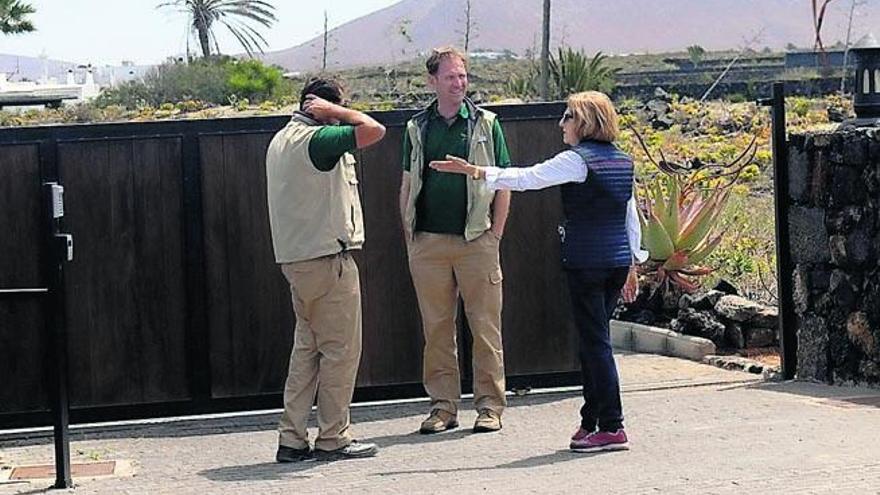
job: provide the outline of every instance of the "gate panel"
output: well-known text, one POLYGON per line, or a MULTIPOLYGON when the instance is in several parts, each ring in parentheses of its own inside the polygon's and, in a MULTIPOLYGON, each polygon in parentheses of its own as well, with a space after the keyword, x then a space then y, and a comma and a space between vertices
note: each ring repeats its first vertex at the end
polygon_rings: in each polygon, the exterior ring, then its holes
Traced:
MULTIPOLYGON (((42 219, 40 161, 38 145, 11 145, 0 147, 0 234, 0 289, 43 288, 40 253, 42 242, 42 219)), ((42 297, 0 299, 0 377, 4 377, 0 392, 0 411, 33 411, 49 408, 45 382, 45 356, 47 351, 46 324, 43 314, 42 297)))
POLYGON ((294 320, 288 288, 283 276, 275 264, 266 203, 265 155, 272 133, 201 137, 202 179, 207 306, 210 341, 211 374, 213 397, 234 397, 281 392, 287 371, 288 357, 292 342, 294 320))
POLYGON ((386 138, 375 146, 360 154, 358 172, 364 216, 366 241, 363 250, 357 256, 361 279, 363 314, 363 352, 357 382, 358 386, 378 386, 422 382, 422 355, 423 339, 417 301, 411 281, 399 213, 399 193, 402 171, 400 158, 403 127, 388 128, 386 138))
POLYGON ((186 368, 181 166, 181 141, 177 138, 117 140, 59 144, 59 173, 65 188, 66 209, 65 228, 76 236, 76 254, 66 273, 70 367, 71 406, 75 407, 167 401, 189 398, 186 368))
MULTIPOLYGON (((559 237, 557 228, 562 218, 561 198, 558 187, 539 191, 513 192, 510 217, 502 245, 502 266, 504 273, 503 325, 506 372, 508 376, 564 372, 579 370, 577 335, 573 324, 565 276, 561 269, 559 237)), ((527 166, 545 160, 563 149, 559 128, 545 120, 502 122, 514 166, 527 166)))

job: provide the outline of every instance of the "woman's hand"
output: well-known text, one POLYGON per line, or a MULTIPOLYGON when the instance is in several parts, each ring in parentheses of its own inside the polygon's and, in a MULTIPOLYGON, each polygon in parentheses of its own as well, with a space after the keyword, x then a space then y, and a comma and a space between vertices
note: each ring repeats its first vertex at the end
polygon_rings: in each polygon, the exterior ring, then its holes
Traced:
POLYGON ((437 160, 429 162, 429 167, 440 172, 455 173, 465 175, 469 175, 476 178, 476 174, 480 172, 480 168, 470 164, 467 161, 452 155, 446 155, 447 160, 437 160))
POLYGON ((638 277, 636 265, 632 265, 629 270, 626 281, 622 289, 621 295, 625 303, 629 304, 635 301, 638 294, 638 277))

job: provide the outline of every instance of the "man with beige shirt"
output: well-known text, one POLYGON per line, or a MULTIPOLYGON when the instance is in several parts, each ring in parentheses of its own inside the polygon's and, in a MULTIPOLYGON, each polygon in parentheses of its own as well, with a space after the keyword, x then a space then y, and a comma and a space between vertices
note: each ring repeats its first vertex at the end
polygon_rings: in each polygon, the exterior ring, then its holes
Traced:
POLYGON ((349 411, 361 354, 361 309, 359 273, 350 251, 363 247, 364 233, 354 160, 350 152, 366 147, 382 139, 386 129, 368 115, 341 106, 343 90, 334 80, 313 79, 306 83, 301 95, 301 109, 294 114, 289 124, 275 135, 268 148, 266 162, 268 206, 275 258, 289 284, 297 321, 284 394, 284 410, 279 426, 279 444, 276 456, 277 462, 295 462, 315 457, 328 460, 376 455, 377 445, 357 442, 351 436, 349 411), (318 431, 313 450, 308 441, 307 421, 316 396, 318 431))
POLYGON ((502 429, 501 416, 506 405, 505 379, 501 333, 502 275, 499 257, 499 247, 509 209, 510 195, 508 191, 493 192, 485 187, 485 181, 434 171, 427 166, 431 160, 445 160, 447 155, 454 155, 485 166, 507 167, 510 162, 503 132, 494 114, 478 107, 467 96, 467 57, 458 50, 449 47, 434 50, 426 63, 428 83, 437 95, 437 99, 407 122, 403 150, 403 172, 400 205, 409 258, 409 264, 422 318, 425 343, 423 359, 423 382, 431 401, 431 412, 418 429, 423 434, 438 433, 458 426, 457 416, 461 392, 456 339, 456 324, 459 294, 464 302, 464 309, 473 339, 473 372, 474 405, 478 412, 473 432, 490 432, 502 429))

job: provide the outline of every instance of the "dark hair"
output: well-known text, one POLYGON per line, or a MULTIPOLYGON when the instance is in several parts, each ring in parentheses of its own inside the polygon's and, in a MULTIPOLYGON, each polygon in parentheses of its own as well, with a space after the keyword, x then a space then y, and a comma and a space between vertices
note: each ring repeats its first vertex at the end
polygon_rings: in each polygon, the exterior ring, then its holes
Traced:
POLYGON ((306 82, 302 90, 300 97, 300 107, 304 103, 307 95, 311 94, 335 104, 341 104, 344 89, 340 82, 333 79, 317 77, 313 77, 306 82))
POLYGON ((466 54, 456 48, 448 46, 433 49, 431 54, 427 60, 425 65, 429 75, 435 75, 439 69, 440 64, 444 59, 457 58, 461 60, 466 70, 468 67, 468 58, 466 54))

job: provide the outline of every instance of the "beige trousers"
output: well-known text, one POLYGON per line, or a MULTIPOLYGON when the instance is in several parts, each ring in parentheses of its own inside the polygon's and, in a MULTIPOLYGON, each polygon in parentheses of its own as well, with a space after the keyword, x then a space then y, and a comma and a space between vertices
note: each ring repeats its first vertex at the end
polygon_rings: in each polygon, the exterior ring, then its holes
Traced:
POLYGON ((506 405, 503 351, 501 333, 502 277, 499 256, 499 239, 488 231, 474 241, 468 242, 461 236, 418 232, 408 246, 410 268, 422 318, 425 343, 423 359, 423 383, 432 403, 432 409, 440 409, 456 415, 460 403, 461 385, 456 338, 456 323, 459 293, 462 298, 467 319, 473 337, 474 403, 477 409, 487 408, 501 414, 506 405))
POLYGON ((319 430, 314 447, 320 450, 332 450, 344 447, 352 442, 349 411, 361 354, 361 301, 358 269, 350 254, 346 253, 282 265, 282 270, 289 283, 297 322, 284 392, 284 411, 279 424, 279 445, 299 449, 308 446, 307 420, 317 395, 317 421, 319 430))

